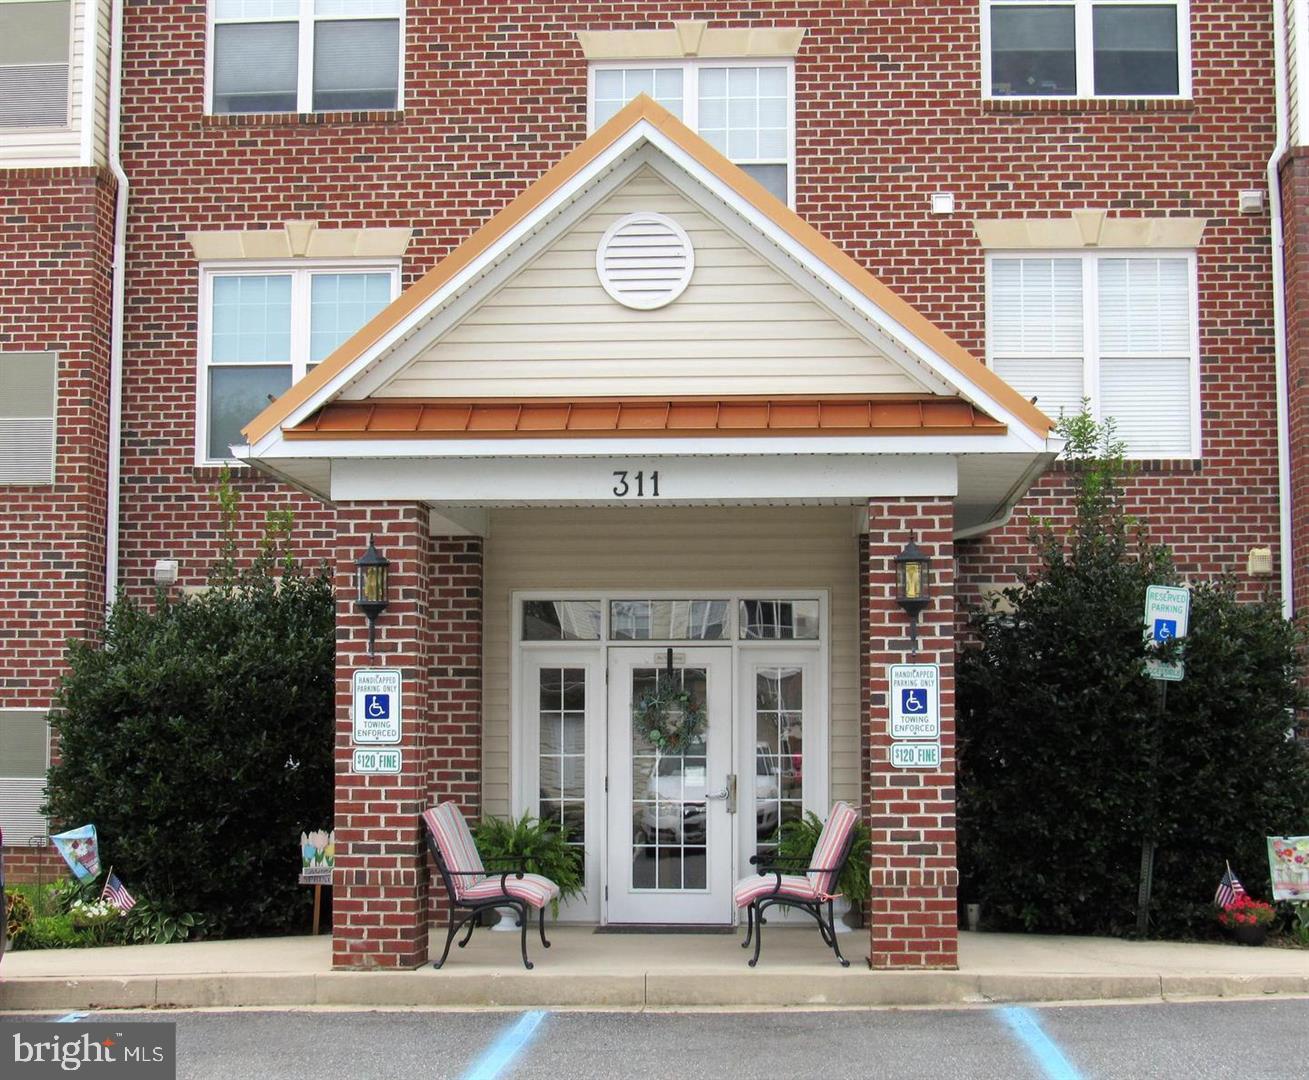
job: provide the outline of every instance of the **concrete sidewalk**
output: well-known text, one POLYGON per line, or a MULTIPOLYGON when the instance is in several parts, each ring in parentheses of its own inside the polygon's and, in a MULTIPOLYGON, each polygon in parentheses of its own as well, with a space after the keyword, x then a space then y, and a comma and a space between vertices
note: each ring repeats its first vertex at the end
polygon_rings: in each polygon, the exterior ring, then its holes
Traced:
POLYGON ((533 934, 529 948, 536 970, 524 971, 518 958, 518 935, 479 931, 465 951, 454 949, 444 971, 332 972, 329 936, 11 953, 0 964, 0 1010, 53 1010, 162 1007, 289 1006, 541 1006, 597 1008, 803 1006, 895 1006, 1309 994, 1309 951, 1211 944, 1139 943, 1109 939, 961 933, 961 969, 954 972, 871 972, 864 961, 867 939, 860 933, 842 935, 841 946, 852 961, 849 969, 839 969, 812 929, 770 927, 758 969, 747 968, 740 935, 596 934, 588 927, 552 930, 553 949, 543 950, 533 934))

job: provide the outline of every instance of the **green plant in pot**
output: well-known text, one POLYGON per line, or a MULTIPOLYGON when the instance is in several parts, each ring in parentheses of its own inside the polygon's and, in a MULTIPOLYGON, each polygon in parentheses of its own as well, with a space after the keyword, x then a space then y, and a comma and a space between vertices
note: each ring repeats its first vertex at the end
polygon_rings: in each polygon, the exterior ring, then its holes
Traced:
MULTIPOLYGON (((848 901, 852 912, 860 912, 871 895, 869 872, 871 853, 871 837, 866 825, 860 821, 855 823, 853 843, 849 857, 838 880, 836 890, 848 901)), ((776 837, 778 858, 788 863, 809 865, 825 825, 813 812, 807 811, 802 818, 783 823, 776 837)))
POLYGON ((525 812, 520 819, 485 818, 477 827, 475 837, 478 850, 488 873, 503 872, 507 867, 547 877, 559 886, 560 896, 551 901, 551 915, 557 918, 560 902, 582 895, 584 883, 583 853, 581 848, 569 845, 567 835, 559 824, 541 820, 525 812))

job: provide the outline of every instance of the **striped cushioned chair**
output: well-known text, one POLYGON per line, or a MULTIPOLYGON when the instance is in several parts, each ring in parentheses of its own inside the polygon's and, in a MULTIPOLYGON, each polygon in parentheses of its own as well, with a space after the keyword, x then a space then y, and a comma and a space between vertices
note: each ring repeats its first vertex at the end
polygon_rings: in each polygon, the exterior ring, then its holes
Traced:
POLYGON ((540 875, 525 873, 523 867, 517 866, 488 873, 478 852, 471 832, 458 806, 451 801, 425 811, 422 815, 427 843, 443 879, 451 904, 450 923, 443 954, 433 967, 441 968, 447 958, 452 941, 458 930, 467 925, 467 931, 459 944, 460 949, 467 945, 482 911, 507 906, 516 912, 521 930, 521 949, 524 966, 530 971, 533 967, 527 956, 527 935, 529 923, 529 908, 537 908, 540 939, 544 948, 551 947, 544 934, 544 908, 560 892, 559 887, 552 881, 540 875))
POLYGON ((746 908, 748 920, 747 935, 742 947, 747 949, 754 941, 754 955, 748 962, 752 968, 756 965, 760 955, 764 909, 780 903, 804 911, 816 919, 823 942, 831 948, 842 966, 850 965, 839 950, 833 916, 834 888, 853 847, 857 814, 846 802, 838 802, 832 809, 807 867, 800 864, 789 864, 768 855, 752 857, 751 863, 758 867, 759 874, 739 880, 733 892, 736 906, 746 908))

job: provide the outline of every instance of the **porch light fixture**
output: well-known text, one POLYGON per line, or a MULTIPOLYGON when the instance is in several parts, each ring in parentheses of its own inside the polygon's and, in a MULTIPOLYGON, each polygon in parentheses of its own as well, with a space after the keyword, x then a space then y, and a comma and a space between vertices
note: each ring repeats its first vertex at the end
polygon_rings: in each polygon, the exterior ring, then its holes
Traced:
POLYGON ((930 604, 931 568, 931 557, 916 544, 912 533, 908 542, 895 558, 896 576, 896 601, 910 617, 910 629, 911 651, 916 654, 918 643, 917 629, 919 613, 930 604))
POLYGON ((373 656, 374 650, 376 620, 389 605, 388 596, 388 574, 390 561, 378 552, 374 543, 374 537, 370 535, 368 546, 364 554, 356 560, 357 576, 357 593, 356 606, 364 612, 369 622, 369 654, 373 656))

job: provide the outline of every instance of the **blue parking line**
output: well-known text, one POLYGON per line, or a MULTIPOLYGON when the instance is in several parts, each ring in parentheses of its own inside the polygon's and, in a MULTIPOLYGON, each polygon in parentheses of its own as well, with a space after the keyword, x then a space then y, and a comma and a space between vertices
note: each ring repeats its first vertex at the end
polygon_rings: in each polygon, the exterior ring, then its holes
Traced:
POLYGON ((1010 1006, 999 1011, 1006 1024, 1031 1053, 1040 1067, 1046 1080, 1082 1080, 1081 1075, 1066 1057, 1055 1042, 1045 1033, 1033 1011, 1022 1007, 1010 1006))
POLYGON ((526 1013, 511 1027, 503 1032, 482 1057, 476 1061, 463 1080, 496 1080, 509 1066, 515 1057, 531 1039, 545 1016, 545 1011, 535 1010, 526 1013))
POLYGON ((72 1012, 61 1017, 53 1022, 60 1023, 73 1023, 84 1019, 90 1014, 86 1012, 72 1012))

